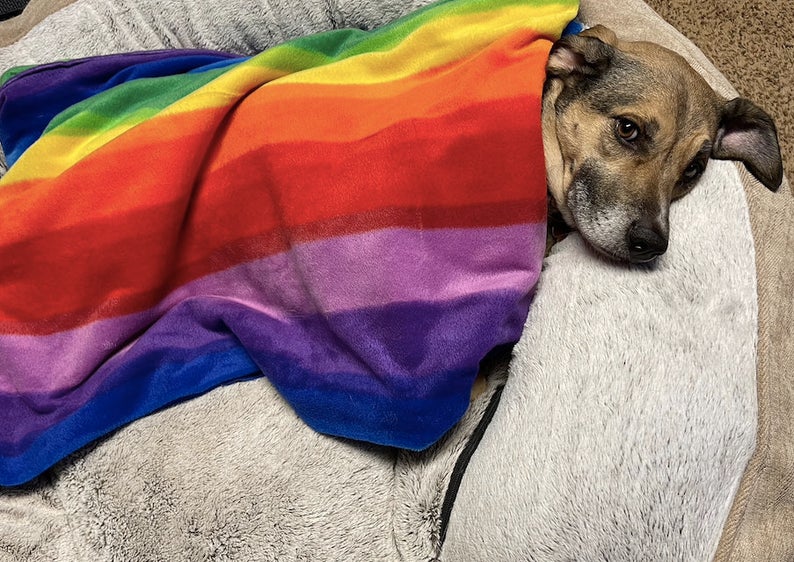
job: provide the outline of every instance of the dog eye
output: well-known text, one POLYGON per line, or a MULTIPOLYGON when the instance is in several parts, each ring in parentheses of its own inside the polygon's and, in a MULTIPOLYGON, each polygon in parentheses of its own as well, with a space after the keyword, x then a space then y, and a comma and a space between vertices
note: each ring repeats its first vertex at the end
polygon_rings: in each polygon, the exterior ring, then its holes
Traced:
POLYGON ((639 137, 640 129, 637 123, 629 119, 623 118, 618 118, 616 121, 616 131, 619 138, 624 141, 629 142, 633 142, 639 137))
POLYGON ((704 164, 700 161, 692 161, 683 172, 683 181, 691 181, 695 179, 701 175, 704 170, 704 164))

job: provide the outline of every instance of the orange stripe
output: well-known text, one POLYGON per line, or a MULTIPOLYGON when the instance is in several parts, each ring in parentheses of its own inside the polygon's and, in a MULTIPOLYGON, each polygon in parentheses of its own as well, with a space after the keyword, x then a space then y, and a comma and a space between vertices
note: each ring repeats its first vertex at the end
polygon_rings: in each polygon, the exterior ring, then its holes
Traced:
POLYGON ((504 40, 513 43, 479 53, 474 58, 393 82, 364 85, 347 85, 303 84, 274 82, 250 95, 250 103, 244 103, 230 117, 227 136, 222 139, 211 169, 222 167, 250 149, 250 139, 268 143, 291 142, 309 139, 320 142, 351 142, 368 136, 392 125, 409 115, 431 118, 454 109, 461 99, 472 105, 535 93, 540 94, 545 76, 545 65, 551 45, 550 41, 538 38, 528 45, 522 44, 527 38, 519 34, 504 40))

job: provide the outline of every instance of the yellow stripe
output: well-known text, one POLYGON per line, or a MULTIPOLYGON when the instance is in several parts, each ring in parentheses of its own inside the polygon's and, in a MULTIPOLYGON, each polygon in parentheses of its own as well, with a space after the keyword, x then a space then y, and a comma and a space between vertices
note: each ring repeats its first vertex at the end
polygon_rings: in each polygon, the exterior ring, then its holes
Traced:
POLYGON ((365 53, 324 66, 289 75, 279 79, 279 83, 328 84, 368 84, 398 80, 414 74, 451 63, 483 48, 500 38, 522 29, 531 30, 550 37, 560 33, 565 24, 576 16, 576 7, 561 5, 529 6, 514 4, 492 12, 461 15, 432 21, 418 29, 389 51, 365 53), (444 45, 443 49, 435 48, 440 42, 444 45))
MULTIPOLYGON (((90 136, 59 135, 56 129, 41 137, 32 145, 25 152, 0 181, 0 185, 20 181, 26 181, 53 178, 139 124, 133 120, 90 136)), ((193 111, 225 107, 249 90, 267 80, 282 76, 284 72, 260 67, 242 65, 237 69, 221 76, 210 84, 211 89, 205 86, 157 114, 154 118, 187 113, 193 111)))
MULTIPOLYGON (((327 65, 285 75, 283 71, 263 67, 263 60, 257 57, 224 74, 160 112, 157 117, 223 107, 265 82, 289 84, 364 85, 399 80, 429 69, 449 64, 483 48, 499 38, 525 28, 550 37, 556 36, 564 25, 576 16, 576 5, 552 4, 543 6, 521 5, 507 6, 495 11, 450 16, 429 22, 412 33, 389 51, 364 53, 327 65)), ((55 129, 33 144, 3 178, 0 185, 11 182, 55 177, 74 164, 132 128, 137 123, 127 123, 88 138, 58 135, 55 129)))

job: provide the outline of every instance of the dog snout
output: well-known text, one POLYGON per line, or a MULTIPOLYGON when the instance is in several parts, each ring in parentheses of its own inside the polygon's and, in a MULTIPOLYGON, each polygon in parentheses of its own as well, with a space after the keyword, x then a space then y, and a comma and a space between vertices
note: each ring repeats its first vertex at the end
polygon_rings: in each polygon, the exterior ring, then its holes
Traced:
POLYGON ((641 221, 636 221, 628 231, 628 238, 629 258, 632 263, 642 263, 651 261, 664 253, 668 246, 668 237, 666 232, 658 225, 651 222, 641 221))

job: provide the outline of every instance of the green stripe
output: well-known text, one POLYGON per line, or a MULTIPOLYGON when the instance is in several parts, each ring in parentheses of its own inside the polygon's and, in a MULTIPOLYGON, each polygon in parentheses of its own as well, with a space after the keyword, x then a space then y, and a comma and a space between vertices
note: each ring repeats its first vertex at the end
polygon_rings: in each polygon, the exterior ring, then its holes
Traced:
POLYGON ((210 82, 228 70, 228 67, 200 72, 165 77, 137 79, 120 85, 95 95, 64 110, 51 121, 44 132, 45 134, 57 128, 58 134, 76 136, 100 133, 121 125, 137 124, 155 115, 179 100, 210 82))
POLYGON ((0 86, 4 85, 10 80, 16 76, 39 65, 30 65, 14 67, 4 72, 0 78, 0 86))
POLYGON ((577 0, 440 0, 373 31, 364 31, 356 29, 337 30, 296 39, 287 44, 306 51, 313 51, 327 58, 329 62, 368 52, 384 51, 394 47, 415 31, 429 22, 450 16, 465 15, 495 11, 504 7, 518 5, 540 7, 555 5, 571 7, 579 5, 577 0))
POLYGON ((288 73, 292 73, 321 66, 363 53, 385 51, 394 48, 422 26, 445 17, 490 12, 513 5, 541 7, 556 5, 562 8, 578 6, 578 0, 440 0, 374 31, 365 31, 358 29, 340 29, 299 38, 269 49, 250 59, 221 69, 156 78, 144 78, 131 81, 96 95, 67 109, 54 118, 45 131, 46 134, 57 128, 60 135, 88 135, 103 132, 122 125, 135 125, 151 117, 225 73, 248 64, 288 73))

